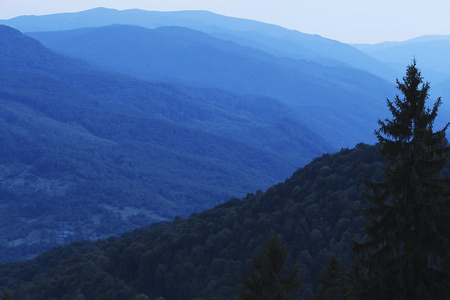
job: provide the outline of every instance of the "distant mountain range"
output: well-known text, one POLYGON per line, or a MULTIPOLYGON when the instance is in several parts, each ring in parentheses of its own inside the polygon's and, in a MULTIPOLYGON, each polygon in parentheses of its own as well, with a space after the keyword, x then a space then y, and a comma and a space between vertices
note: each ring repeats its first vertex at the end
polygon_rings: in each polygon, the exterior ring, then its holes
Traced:
POLYGON ((404 68, 415 55, 422 68, 433 83, 437 84, 449 78, 447 59, 449 36, 425 36, 401 42, 387 42, 373 45, 365 44, 354 44, 350 45, 316 35, 307 34, 270 24, 249 20, 224 16, 205 11, 181 11, 167 12, 147 11, 135 9, 121 11, 107 8, 97 8, 76 13, 67 13, 39 16, 22 16, 7 20, 0 20, 0 24, 4 24, 18 29, 23 32, 48 31, 58 31, 75 29, 87 27, 97 27, 118 24, 134 25, 149 28, 172 26, 186 27, 257 49, 279 56, 300 59, 317 62, 324 65, 349 66, 368 71, 389 81, 396 77, 403 76, 404 68))
POLYGON ((391 68, 396 70, 396 77, 400 78, 403 76, 405 65, 409 64, 414 57, 416 59, 421 70, 425 80, 430 82, 431 86, 430 95, 433 101, 438 97, 442 97, 443 103, 440 116, 436 126, 441 126, 450 120, 450 39, 450 35, 431 35, 416 38, 400 42, 386 42, 372 45, 368 44, 355 44, 353 46, 378 60, 388 64, 391 68))
MULTIPOLYGON (((76 13, 66 13, 43 16, 23 16, 7 20, 0 20, 0 22, 11 26, 25 32, 68 30, 89 27, 97 27, 116 24, 134 25, 152 29, 167 26, 176 26, 189 28, 207 33, 211 36, 234 42, 239 45, 251 47, 279 57, 315 62, 323 66, 345 66, 367 71, 385 79, 387 83, 393 86, 396 78, 402 78, 405 68, 415 55, 426 79, 432 82, 431 96, 435 98, 441 95, 444 100, 444 104, 442 108, 443 119, 450 118, 450 102, 445 100, 450 98, 450 80, 445 70, 449 70, 445 64, 447 50, 432 46, 425 47, 431 51, 429 56, 423 57, 415 50, 409 50, 399 59, 392 60, 392 56, 388 55, 391 59, 385 60, 369 51, 371 45, 349 45, 315 35, 306 34, 274 25, 248 20, 223 16, 205 11, 154 12, 135 9, 120 11, 113 9, 98 8, 76 13), (433 67, 440 64, 440 68, 433 67)), ((429 42, 446 38, 441 36, 420 38, 417 42, 429 42)), ((381 90, 376 99, 384 99, 396 91, 386 93, 381 90)), ((331 142, 338 143, 347 138, 340 136, 331 142)), ((356 140, 348 140, 346 144, 354 145, 356 140)), ((357 83, 361 88, 366 86, 362 83, 357 83)), ((438 120, 438 124, 442 125, 445 121, 438 120)), ((304 115, 310 115, 310 111, 306 111, 304 115)), ((312 125, 320 126, 319 121, 312 125)), ((370 140, 360 140, 366 142, 373 142, 370 140)), ((333 139, 336 133, 329 136, 333 139)), ((349 127, 341 131, 346 132, 349 127)), ((368 118, 372 123, 373 119, 368 118)))
POLYGON ((360 142, 374 143, 373 128, 380 114, 385 111, 385 95, 394 93, 391 84, 369 73, 347 67, 328 67, 298 59, 281 58, 256 49, 213 37, 204 33, 182 27, 164 27, 152 29, 126 25, 110 25, 112 26, 78 29, 69 31, 28 33, 56 52, 93 63, 106 68, 153 81, 173 81, 189 85, 220 88, 244 95, 252 94, 273 97, 294 108, 307 124, 314 128, 331 144, 338 148, 352 146, 360 142))
POLYGON ((450 80, 450 62, 449 58, 450 48, 450 35, 446 36, 442 35, 435 35, 433 36, 424 36, 400 42, 386 42, 372 45, 368 44, 355 44, 353 46, 379 60, 388 64, 394 69, 401 74, 405 65, 409 63, 414 56, 422 67, 423 75, 436 86, 446 80, 450 80))
POLYGON ((104 8, 98 8, 76 13, 68 13, 40 16, 23 16, 7 20, 0 20, 0 24, 4 24, 15 28, 23 32, 48 31, 58 31, 89 27, 97 27, 116 24, 123 24, 141 26, 147 28, 154 28, 168 26, 177 26, 189 28, 207 33, 214 36, 229 40, 279 56, 313 61, 332 66, 341 66, 346 65, 371 72, 388 80, 392 80, 394 73, 388 66, 344 43, 314 35, 307 34, 270 24, 249 20, 224 16, 205 11, 189 11, 159 12, 134 9, 121 11, 104 8))
POLYGON ((62 57, 53 53, 38 42, 7 26, 0 26, 0 121, 3 129, 0 146, 0 185, 2 260, 16 259, 35 254, 64 241, 57 238, 59 232, 68 231, 75 233, 68 238, 80 239, 104 237, 160 220, 165 220, 203 210, 238 195, 264 188, 287 177, 297 168, 321 153, 333 151, 333 147, 292 112, 290 108, 274 99, 252 96, 240 96, 220 90, 195 88, 159 83, 150 83, 122 75, 102 71, 79 61, 62 57))

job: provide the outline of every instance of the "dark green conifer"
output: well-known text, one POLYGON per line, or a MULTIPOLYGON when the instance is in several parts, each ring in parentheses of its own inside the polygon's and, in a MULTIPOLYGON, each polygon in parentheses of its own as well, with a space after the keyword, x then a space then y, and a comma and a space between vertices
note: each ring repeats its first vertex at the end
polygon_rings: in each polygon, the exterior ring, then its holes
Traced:
POLYGON ((369 223, 365 227, 369 240, 362 243, 353 243, 355 253, 367 269, 367 277, 360 298, 365 299, 446 299, 450 298, 450 214, 449 179, 439 177, 450 155, 450 148, 445 146, 445 132, 449 124, 439 131, 433 133, 433 126, 441 101, 439 97, 431 109, 426 107, 430 85, 424 82, 414 60, 408 67, 403 82, 397 81, 397 87, 405 97, 401 98, 397 95, 394 101, 386 101, 392 116, 392 120, 379 121, 380 129, 375 132, 378 138, 381 154, 385 157, 387 165, 383 173, 383 182, 376 183, 366 180, 366 185, 369 191, 366 195, 370 205, 362 212, 368 217, 369 223))
POLYGON ((287 247, 278 236, 272 235, 264 244, 263 252, 255 251, 252 257, 252 264, 254 271, 248 273, 247 277, 241 276, 241 286, 238 292, 239 298, 243 300, 286 300, 290 299, 293 293, 301 287, 301 280, 299 277, 299 265, 296 264, 292 273, 286 275, 281 272, 285 269, 286 262, 289 254, 287 247))
POLYGON ((317 283, 321 286, 320 287, 317 293, 314 297, 315 300, 336 299, 343 299, 347 294, 347 290, 346 273, 340 261, 335 254, 332 254, 326 266, 325 270, 321 272, 321 276, 317 279, 317 283))
POLYGON ((10 300, 10 297, 8 292, 4 292, 2 297, 1 300, 10 300))

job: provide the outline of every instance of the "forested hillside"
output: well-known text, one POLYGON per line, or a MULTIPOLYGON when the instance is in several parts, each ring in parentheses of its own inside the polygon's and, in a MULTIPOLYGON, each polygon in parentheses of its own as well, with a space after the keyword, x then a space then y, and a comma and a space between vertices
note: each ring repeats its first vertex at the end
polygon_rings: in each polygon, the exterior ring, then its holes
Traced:
MULTIPOLYGON (((299 261, 304 284, 293 299, 309 299, 317 288, 315 280, 323 269, 331 254, 336 254, 345 266, 351 262, 350 239, 363 240, 363 219, 358 209, 365 206, 363 176, 376 181, 381 180, 381 170, 384 164, 375 146, 360 144, 353 150, 344 149, 334 155, 326 154, 294 173, 291 178, 262 192, 251 193, 241 199, 234 198, 223 204, 186 218, 178 218, 171 222, 159 223, 125 234, 120 238, 112 237, 104 241, 93 242, 75 242, 64 248, 58 247, 30 261, 0 266, 0 289, 11 291, 12 299, 24 299, 32 294, 37 299, 71 299, 83 296, 87 299, 133 299, 139 294, 144 294, 153 299, 160 297, 167 299, 237 299, 236 292, 241 274, 250 268, 250 258, 253 251, 260 248, 264 242, 272 233, 279 234, 288 246, 291 258, 288 265, 299 261)), ((448 165, 442 176, 449 178, 450 170, 448 165)))
MULTIPOLYGON (((376 147, 361 144, 351 150, 345 149, 333 155, 326 154, 294 173, 291 178, 268 189, 264 192, 251 193, 241 199, 235 198, 212 209, 167 223, 160 223, 128 233, 120 238, 113 237, 96 243, 76 242, 64 248, 57 248, 31 261, 20 263, 13 263, 1 266, 1 286, 12 291, 13 299, 24 299, 29 295, 40 295, 35 299, 71 299, 82 294, 88 299, 132 299, 138 294, 144 293, 152 299, 162 296, 168 299, 237 299, 235 292, 239 283, 239 275, 249 268, 251 253, 260 247, 272 232, 280 235, 289 247, 291 260, 289 264, 299 261, 304 282, 301 289, 294 299, 308 299, 316 288, 315 279, 323 268, 330 255, 335 252, 345 265, 351 262, 350 239, 363 239, 362 220, 358 207, 364 206, 363 187, 363 174, 374 180, 380 179, 383 164, 376 147)), ((450 171, 447 167, 444 175, 448 176, 450 171)))
POLYGON ((316 156, 334 149, 331 145, 277 100, 264 97, 245 97, 214 89, 190 88, 172 84, 147 82, 99 70, 82 62, 64 58, 53 53, 36 41, 9 27, 0 26, 0 125, 3 131, 0 140, 0 178, 1 216, 0 245, 2 262, 32 257, 56 245, 82 239, 95 239, 123 232, 161 220, 169 220, 177 215, 186 216, 195 211, 201 211, 236 196, 267 187, 289 176, 297 167, 305 164, 316 156))

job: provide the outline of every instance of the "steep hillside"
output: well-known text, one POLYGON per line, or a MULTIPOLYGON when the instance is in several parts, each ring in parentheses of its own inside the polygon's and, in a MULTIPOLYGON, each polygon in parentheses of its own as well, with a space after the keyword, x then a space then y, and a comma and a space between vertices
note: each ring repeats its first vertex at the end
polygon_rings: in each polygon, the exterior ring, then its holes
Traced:
POLYGON ((162 296, 166 299, 236 299, 235 291, 239 282, 239 274, 249 268, 251 253, 260 247, 272 232, 280 234, 289 247, 291 259, 289 265, 299 260, 304 281, 302 288, 294 299, 310 299, 315 287, 314 280, 322 269, 330 254, 335 253, 347 264, 351 259, 349 248, 349 240, 362 238, 362 220, 358 208, 365 203, 362 194, 363 173, 373 180, 379 178, 382 162, 375 147, 361 144, 352 150, 345 150, 333 155, 326 154, 294 173, 291 178, 270 188, 266 191, 248 195, 242 199, 233 199, 210 210, 168 223, 160 223, 126 234, 120 238, 113 238, 95 243, 77 242, 63 248, 57 248, 31 261, 0 266, 0 286, 7 287, 12 291, 13 299, 24 299, 29 295, 35 295, 36 299, 70 299, 81 294, 88 299, 133 299, 138 294, 144 293, 152 299, 162 296))
POLYGON ((253 94, 273 97, 294 108, 303 119, 337 148, 352 146, 359 142, 375 142, 372 132, 378 116, 386 110, 384 99, 393 94, 392 85, 377 77, 365 72, 343 67, 324 67, 318 64, 304 61, 277 57, 264 52, 212 37, 204 33, 181 27, 165 27, 152 30, 134 26, 115 25, 99 28, 87 28, 69 31, 30 33, 32 37, 36 38, 55 51, 145 79, 156 80, 174 80, 199 86, 210 86, 227 90, 242 94, 253 94))
MULTIPOLYGON (((289 248, 290 255, 289 266, 299 261, 303 280, 302 287, 293 299, 310 299, 317 287, 315 282, 330 256, 334 253, 347 267, 353 258, 350 249, 350 240, 364 240, 363 226, 364 220, 358 209, 365 206, 363 177, 376 181, 381 179, 381 171, 384 164, 376 146, 358 144, 355 149, 342 149, 339 153, 323 155, 297 171, 287 181, 275 185, 262 192, 250 193, 241 199, 234 198, 211 209, 169 222, 156 223, 123 235, 96 242, 75 242, 65 247, 58 247, 30 261, 0 265, 0 291, 9 290, 15 299, 27 299, 31 294, 34 299, 134 299, 139 294, 147 295, 151 300, 161 296, 165 299, 235 299, 240 275, 251 267, 250 258, 254 250, 261 248, 265 240, 273 233, 280 235, 289 248)), ((448 179, 450 175, 450 163, 441 174, 448 179)))
POLYGON ((87 27, 95 27, 116 24, 136 25, 151 28, 166 26, 181 26, 197 30, 241 44, 266 51, 274 55, 299 59, 304 59, 320 63, 328 66, 345 65, 365 70, 389 80, 395 76, 388 66, 346 44, 316 35, 307 34, 270 24, 249 20, 224 16, 205 11, 185 11, 163 12, 147 11, 135 9, 121 11, 103 8, 97 8, 91 10, 75 13, 67 13, 42 16, 23 16, 8 20, 0 20, 0 22, 18 29, 24 32, 37 31, 49 31, 66 30, 87 27))
MULTIPOLYGON (((302 287, 293 299, 310 299, 316 287, 315 280, 332 253, 336 254, 346 266, 352 261, 349 245, 351 239, 363 239, 363 220, 358 208, 366 205, 362 192, 364 175, 371 180, 380 180, 383 163, 376 147, 360 144, 354 149, 344 149, 334 155, 326 154, 295 172, 292 177, 261 192, 251 193, 241 199, 234 198, 209 210, 170 222, 159 223, 125 234, 120 238, 113 237, 96 243, 76 242, 64 248, 56 248, 28 262, 13 263, 0 266, 0 289, 8 288, 16 299, 25 299, 29 294, 39 299, 72 299, 76 297, 91 299, 133 299, 138 294, 146 294, 151 300, 161 296, 167 299, 237 299, 236 294, 240 274, 249 269, 251 253, 256 249, 260 249, 265 240, 273 233, 279 234, 288 246, 291 259, 288 264, 299 262, 304 279, 302 287)), ((450 165, 444 171, 443 176, 450 177, 450 165)))
POLYGON ((273 99, 257 97, 243 97, 213 89, 201 89, 145 82, 119 75, 97 70, 83 63, 58 56, 34 40, 9 27, 0 25, 0 122, 3 132, 0 138, 0 192, 1 218, 0 235, 1 261, 17 260, 33 256, 57 244, 64 244, 73 239, 94 239, 120 233, 156 221, 172 219, 176 215, 185 216, 195 211, 200 211, 246 192, 263 188, 288 176, 297 166, 305 164, 314 157, 333 148, 328 143, 309 128, 284 105, 273 99))

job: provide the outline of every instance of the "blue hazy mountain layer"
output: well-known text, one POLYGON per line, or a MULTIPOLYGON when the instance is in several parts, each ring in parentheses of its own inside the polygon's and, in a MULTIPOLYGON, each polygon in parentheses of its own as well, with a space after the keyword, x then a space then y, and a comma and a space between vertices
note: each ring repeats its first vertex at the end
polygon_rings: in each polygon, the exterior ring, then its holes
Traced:
POLYGON ((205 11, 183 11, 167 12, 147 11, 135 9, 121 11, 103 8, 98 8, 76 13, 66 13, 42 16, 23 16, 7 20, 1 20, 0 22, 18 29, 23 32, 38 31, 54 31, 119 24, 137 25, 148 28, 155 28, 165 26, 179 26, 193 29, 208 33, 214 36, 230 40, 280 56, 304 59, 320 63, 328 66, 345 65, 365 70, 389 80, 394 76, 394 72, 385 64, 346 44, 316 35, 308 34, 274 25, 255 21, 224 16, 205 11))
POLYGON ((450 36, 425 36, 413 39, 402 42, 388 42, 371 45, 353 45, 357 48, 385 63, 389 64, 399 72, 403 70, 405 65, 409 63, 414 56, 420 65, 425 77, 435 84, 439 84, 444 81, 450 78, 450 63, 448 58, 450 51, 450 36))
POLYGON ((256 49, 213 37, 201 32, 181 27, 164 27, 153 29, 124 25, 113 25, 104 27, 78 29, 67 31, 27 33, 54 51, 91 62, 100 66, 132 75, 148 80, 175 81, 180 83, 205 87, 209 86, 228 90, 243 95, 252 94, 273 97, 293 108, 302 119, 335 147, 351 147, 359 142, 374 143, 373 129, 380 114, 384 116, 386 109, 385 98, 394 93, 393 85, 378 77, 366 72, 347 67, 326 67, 319 64, 297 59, 282 58, 256 49))
POLYGON ((322 153, 334 151, 334 147, 308 126, 287 106, 274 99, 254 96, 242 96, 211 88, 196 88, 164 83, 153 83, 122 75, 99 70, 83 62, 56 55, 38 42, 9 27, 0 25, 0 121, 3 132, 0 138, 0 169, 1 241, 2 261, 28 258, 58 244, 68 242, 59 233, 66 231, 73 233, 68 239, 94 239, 120 233, 155 221, 171 219, 175 216, 203 210, 233 197, 264 188, 289 176, 294 170, 322 153))
POLYGON ((442 97, 443 103, 437 122, 437 126, 443 126, 450 118, 450 62, 449 58, 450 48, 450 35, 428 35, 400 42, 387 42, 376 44, 355 44, 354 46, 358 49, 389 65, 396 70, 396 77, 400 78, 403 76, 405 65, 409 64, 413 58, 415 58, 422 72, 422 76, 431 83, 430 95, 432 99, 442 97))

